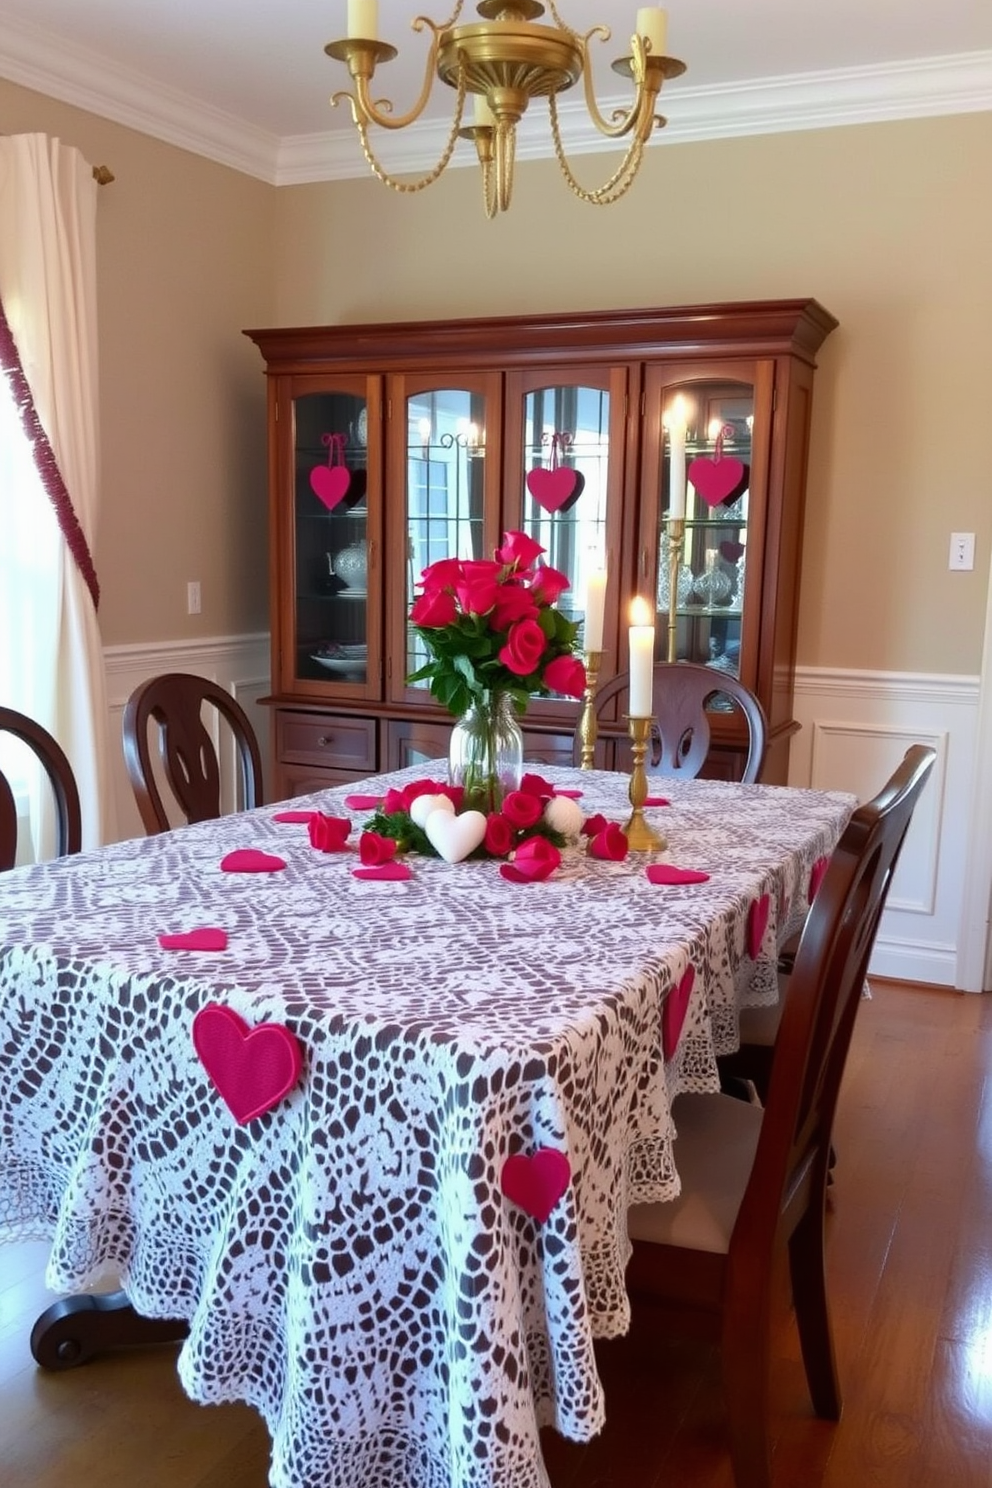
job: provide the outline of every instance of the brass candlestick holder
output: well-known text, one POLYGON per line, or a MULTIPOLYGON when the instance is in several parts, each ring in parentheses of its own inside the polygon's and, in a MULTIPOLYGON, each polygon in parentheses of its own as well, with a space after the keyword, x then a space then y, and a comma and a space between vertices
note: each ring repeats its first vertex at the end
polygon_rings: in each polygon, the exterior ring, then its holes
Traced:
POLYGON ((677 661, 678 581, 684 540, 685 518, 670 518, 667 522, 667 556, 669 580, 668 631, 667 636, 667 659, 669 663, 677 661))
POLYGON ((593 768, 594 753, 598 734, 595 710, 595 699, 598 682, 598 676, 603 652, 598 651, 586 651, 584 658, 586 677, 586 686, 583 698, 583 706, 579 726, 579 735, 581 746, 580 770, 589 770, 593 768))
POLYGON ((624 829, 630 849, 634 851, 664 850, 667 846, 667 840, 646 822, 643 812, 643 805, 648 793, 644 761, 653 720, 649 717, 631 717, 627 718, 632 742, 633 765, 630 779, 629 796, 633 810, 624 829))

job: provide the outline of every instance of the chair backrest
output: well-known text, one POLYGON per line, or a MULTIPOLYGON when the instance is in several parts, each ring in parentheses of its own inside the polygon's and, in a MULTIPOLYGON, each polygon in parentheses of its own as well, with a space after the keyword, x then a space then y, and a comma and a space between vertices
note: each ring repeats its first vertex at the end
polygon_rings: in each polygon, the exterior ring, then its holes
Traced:
MULTIPOLYGON (((745 784, 757 781, 764 761, 768 730, 764 711, 757 697, 734 675, 692 662, 655 663, 653 675, 653 731, 652 754, 646 761, 648 768, 666 775, 698 776, 709 753, 712 733, 709 712, 714 699, 726 699, 743 714, 748 730, 749 747, 741 779, 745 784)), ((597 719, 618 698, 621 705, 629 689, 629 674, 625 671, 615 677, 596 694, 597 719)), ((574 750, 575 763, 580 761, 581 740, 577 729, 574 750)))
POLYGON ((171 823, 154 772, 149 737, 149 723, 153 720, 158 728, 159 757, 168 785, 183 816, 191 823, 218 818, 221 814, 220 768, 214 744, 202 717, 203 704, 211 704, 230 726, 236 743, 244 805, 247 810, 262 804, 262 770, 259 746, 250 721, 241 706, 221 686, 205 678, 190 674, 167 672, 139 686, 128 700, 123 717, 123 744, 126 765, 143 825, 149 835, 169 830, 171 823))
MULTIPOLYGON (((0 707, 0 731, 16 737, 33 751, 46 772, 54 797, 56 813, 56 851, 60 857, 80 851, 82 838, 80 800, 73 772, 65 753, 51 734, 29 717, 12 709, 0 707)), ((17 811, 11 785, 0 771, 0 870, 7 870, 15 865, 17 853, 17 811)))
POLYGON ((915 744, 877 797, 856 809, 833 853, 807 918, 788 985, 774 1055, 762 1128, 751 1176, 732 1237, 730 1254, 741 1264, 760 1256, 777 1235, 790 1234, 808 1205, 821 1196, 829 1162, 831 1130, 845 1064, 871 953, 894 871, 918 799, 937 758, 932 748, 915 744))

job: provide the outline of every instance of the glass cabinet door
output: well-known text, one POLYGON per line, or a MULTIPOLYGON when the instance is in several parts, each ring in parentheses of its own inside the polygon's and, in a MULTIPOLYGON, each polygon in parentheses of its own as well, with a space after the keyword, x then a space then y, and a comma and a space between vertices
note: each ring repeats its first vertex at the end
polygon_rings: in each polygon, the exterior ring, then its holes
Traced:
MULTIPOLYGON (((602 645, 604 677, 614 671, 617 639, 616 616, 621 574, 619 568, 628 369, 622 366, 577 368, 549 376, 546 368, 507 377, 507 482, 504 498, 505 526, 525 531, 545 548, 544 562, 566 574, 572 583, 557 604, 572 621, 584 622, 587 586, 591 572, 606 570, 607 578, 602 645)), ((533 699, 527 715, 562 711, 549 700, 533 699)), ((576 701, 568 700, 572 712, 576 701)))
POLYGON ((425 684, 408 685, 406 678, 429 659, 429 653, 407 619, 423 569, 442 558, 489 559, 499 544, 500 376, 496 374, 465 375, 457 385, 440 384, 425 377, 391 377, 388 396, 390 412, 387 507, 389 515, 387 624, 390 637, 391 673, 388 684, 389 697, 399 700, 424 700, 425 684), (402 519, 394 502, 402 501, 402 519))
POLYGON ((710 368, 704 378, 672 369, 650 369, 646 385, 646 431, 650 431, 643 474, 641 556, 637 586, 656 611, 656 659, 690 660, 736 676, 753 688, 756 680, 762 542, 765 522, 772 370, 769 363, 744 367, 710 368), (676 481, 684 468, 685 522, 673 592, 668 530, 673 490, 673 467, 676 481), (674 658, 669 646, 674 624, 674 658), (684 437, 684 464, 679 458, 684 437))
POLYGON ((283 528, 276 537, 283 550, 283 571, 293 574, 293 583, 280 611, 279 686, 297 693, 346 697, 377 696, 380 690, 380 647, 378 561, 380 398, 378 380, 344 377, 333 387, 309 378, 291 379, 286 410, 280 409, 280 427, 289 430, 287 457, 291 463, 292 505, 283 512, 283 528))

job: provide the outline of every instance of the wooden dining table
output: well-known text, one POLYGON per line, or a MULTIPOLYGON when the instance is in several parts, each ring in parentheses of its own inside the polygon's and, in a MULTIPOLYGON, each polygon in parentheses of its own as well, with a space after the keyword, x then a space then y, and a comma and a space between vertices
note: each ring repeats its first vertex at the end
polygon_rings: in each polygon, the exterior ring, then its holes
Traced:
MULTIPOLYGON (((77 1293, 112 1267, 139 1314, 185 1323, 178 1370, 195 1402, 249 1401, 264 1417, 272 1439, 272 1488, 546 1488, 538 1431, 546 1424, 581 1442, 601 1429, 605 1413, 592 1342, 628 1329, 626 1208, 678 1193, 677 1096, 717 1088, 716 1055, 736 1046, 739 1008, 777 998, 777 950, 803 922, 816 881, 856 802, 845 794, 701 781, 652 780, 648 818, 665 832, 667 851, 595 859, 580 838, 545 882, 508 882, 494 860, 411 857, 405 881, 357 878, 356 841, 371 812, 346 803, 426 775, 417 767, 285 804, 301 817, 314 810, 353 821, 343 851, 315 850, 306 825, 272 806, 8 873, 0 879, 0 1239, 39 1235, 50 1241, 49 1287, 77 1293), (221 1010, 301 1055, 298 1076, 282 1097, 239 1121, 194 1043, 194 1023, 221 1010), (164 949, 159 935, 223 929, 225 949, 164 949), (284 863, 266 872, 225 871, 221 861, 243 849, 284 863), (662 861, 700 871, 698 882, 657 884, 645 870, 662 861)), ((556 790, 578 792, 581 810, 623 824, 630 812, 625 775, 546 769, 556 790)))

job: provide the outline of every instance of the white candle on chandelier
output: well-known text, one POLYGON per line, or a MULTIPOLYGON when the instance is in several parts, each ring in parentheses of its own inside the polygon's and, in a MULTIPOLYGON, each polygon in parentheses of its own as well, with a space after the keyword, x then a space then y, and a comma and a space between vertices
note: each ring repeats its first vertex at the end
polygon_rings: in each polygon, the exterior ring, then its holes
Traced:
POLYGON ((685 518, 686 500, 686 442, 687 432, 685 402, 680 395, 675 398, 672 408, 665 421, 670 441, 670 471, 668 516, 670 520, 681 520, 685 518))
POLYGON ((665 55, 667 24, 667 11, 663 8, 654 6, 642 7, 637 10, 635 27, 636 33, 650 42, 650 55, 657 57, 665 55))
POLYGON ((496 118, 488 102, 486 94, 474 94, 474 124, 478 127, 496 127, 496 118))
POLYGON ((651 621, 653 617, 649 605, 643 597, 637 596, 632 600, 630 608, 629 649, 629 694, 628 711, 630 717, 647 718, 652 717, 655 628, 651 621))
POLYGON ((586 652, 600 652, 603 648, 604 615, 607 574, 605 568, 596 568, 589 573, 586 585, 584 635, 584 648, 586 652))
POLYGON ((347 33, 349 38, 368 40, 377 40, 377 0, 348 0, 347 15, 347 33))

